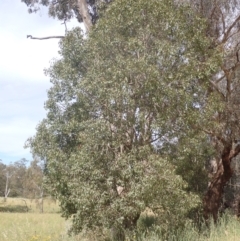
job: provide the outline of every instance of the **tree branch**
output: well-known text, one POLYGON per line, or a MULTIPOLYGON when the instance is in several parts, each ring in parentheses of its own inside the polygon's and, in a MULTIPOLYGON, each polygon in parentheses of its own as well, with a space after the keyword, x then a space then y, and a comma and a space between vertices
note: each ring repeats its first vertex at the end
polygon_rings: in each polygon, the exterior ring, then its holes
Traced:
POLYGON ((224 36, 221 42, 222 43, 224 43, 229 39, 229 35, 231 31, 236 25, 239 20, 240 22, 240 14, 228 28, 227 30, 224 34, 224 36))
POLYGON ((225 98, 225 95, 222 93, 217 84, 210 80, 210 83, 220 95, 224 98, 225 98))
POLYGON ((229 159, 230 158, 231 159, 237 156, 240 152, 240 145, 238 145, 234 148, 235 149, 231 151, 229 159))
POLYGON ((37 38, 39 37, 32 37, 32 35, 27 35, 27 38, 41 40, 43 40, 55 38, 60 38, 62 39, 66 36, 52 36, 37 38))

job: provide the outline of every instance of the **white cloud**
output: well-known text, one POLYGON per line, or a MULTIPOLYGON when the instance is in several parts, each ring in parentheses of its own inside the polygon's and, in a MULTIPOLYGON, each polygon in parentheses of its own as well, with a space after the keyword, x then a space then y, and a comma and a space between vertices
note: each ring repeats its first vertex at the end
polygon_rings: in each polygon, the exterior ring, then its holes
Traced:
MULTIPOLYGON (((0 48, 0 159, 7 163, 11 161, 13 162, 22 158, 31 158, 30 151, 22 148, 27 138, 34 135, 36 125, 45 117, 46 113, 43 106, 47 98, 47 90, 50 87, 49 78, 44 75, 43 69, 48 68, 52 59, 58 57, 58 40, 54 39, 42 41, 27 39, 27 35, 42 37, 56 35, 64 35, 65 31, 65 27, 59 21, 48 18, 46 8, 35 14, 28 14, 26 5, 19 0, 1 0, 0 17, 0 37, 1 41, 0 48)), ((75 21, 71 26, 78 25, 75 21)))

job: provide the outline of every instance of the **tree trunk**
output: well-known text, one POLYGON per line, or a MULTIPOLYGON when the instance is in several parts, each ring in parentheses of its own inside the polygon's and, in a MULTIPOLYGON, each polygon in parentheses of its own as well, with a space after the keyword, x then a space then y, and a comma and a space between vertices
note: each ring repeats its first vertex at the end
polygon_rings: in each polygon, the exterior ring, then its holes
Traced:
POLYGON ((233 175, 233 171, 231 167, 231 162, 234 157, 240 152, 240 146, 239 144, 232 148, 232 144, 228 143, 225 143, 222 153, 221 157, 221 161, 218 165, 218 167, 217 171, 214 175, 210 184, 203 200, 203 209, 204 217, 206 221, 211 217, 213 217, 214 222, 216 223, 218 218, 218 214, 222 199, 224 191, 224 188, 227 183, 233 175))
POLYGON ((91 17, 88 11, 88 8, 86 0, 79 0, 77 1, 79 14, 81 15, 84 25, 86 29, 86 32, 90 32, 89 31, 92 25, 91 17))
POLYGON ((8 171, 6 174, 6 183, 4 195, 4 202, 8 201, 7 200, 7 198, 10 192, 10 188, 8 187, 9 183, 9 179, 10 179, 12 175, 11 174, 10 176, 8 171))
POLYGON ((44 192, 42 189, 41 193, 40 206, 40 212, 43 213, 44 212, 43 208, 44 194, 43 196, 44 192))

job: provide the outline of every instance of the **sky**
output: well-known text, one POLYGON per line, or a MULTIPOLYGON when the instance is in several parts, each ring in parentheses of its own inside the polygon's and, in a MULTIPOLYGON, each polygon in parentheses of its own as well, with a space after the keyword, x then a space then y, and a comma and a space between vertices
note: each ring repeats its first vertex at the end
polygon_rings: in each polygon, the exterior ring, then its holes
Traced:
MULTIPOLYGON (((35 40, 27 39, 26 35, 31 35, 35 37, 43 37, 55 35, 64 35, 65 31, 65 27, 61 22, 48 17, 47 10, 42 8, 40 12, 33 14, 29 14, 26 5, 19 0, 0 0, 0 160, 6 164, 17 161, 24 158, 30 161, 33 159, 29 149, 24 149, 24 144, 29 137, 34 136, 36 131, 36 127, 42 119, 46 116, 46 112, 44 108, 44 103, 47 99, 47 91, 51 86, 50 82, 48 77, 44 75, 44 69, 49 67, 52 60, 58 58, 58 39, 42 40, 35 40)), ((68 29, 79 24, 76 22, 68 23, 68 29)))

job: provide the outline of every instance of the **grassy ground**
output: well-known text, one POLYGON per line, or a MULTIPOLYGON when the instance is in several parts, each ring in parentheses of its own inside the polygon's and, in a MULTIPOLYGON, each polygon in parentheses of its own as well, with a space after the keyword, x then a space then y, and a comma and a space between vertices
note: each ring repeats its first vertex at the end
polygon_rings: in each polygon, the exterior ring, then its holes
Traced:
POLYGON ((44 213, 41 213, 41 206, 38 200, 34 200, 18 198, 8 198, 6 203, 0 199, 0 241, 45 241, 76 240, 78 239, 68 238, 67 231, 69 227, 69 223, 62 218, 59 213, 60 210, 59 207, 55 201, 51 199, 44 199, 43 204, 43 209, 44 213))
MULTIPOLYGON (((98 241, 99 239, 92 236, 83 234, 73 237, 68 237, 67 232, 70 226, 70 222, 63 219, 59 212, 59 207, 55 201, 50 199, 44 199, 44 213, 40 213, 39 204, 34 200, 25 200, 18 198, 13 199, 9 198, 5 204, 0 198, 0 241, 98 241), (26 205, 28 206, 30 212, 26 212, 26 205)), ((227 215, 222 218, 217 226, 211 225, 210 230, 199 233, 199 231, 191 225, 187 225, 183 233, 173 234, 167 239, 153 233, 147 236, 140 238, 141 241, 227 241, 240 241, 240 222, 237 218, 228 216, 227 215)))
POLYGON ((167 240, 158 236, 154 233, 141 240, 142 241, 240 241, 240 220, 234 216, 226 215, 221 218, 220 219, 218 225, 211 224, 209 228, 203 228, 201 232, 191 224, 187 225, 183 233, 176 233, 169 236, 167 240))
POLYGON ((36 213, 0 213, 0 223, 1 228, 0 235, 0 240, 3 241, 37 241, 68 240, 67 233, 67 224, 64 219, 61 218, 59 214, 47 213, 42 214, 36 213))
MULTIPOLYGON (((34 199, 16 198, 8 198, 6 202, 5 203, 3 198, 0 198, 0 212, 11 212, 15 213, 18 212, 22 213, 25 212, 34 213, 38 213, 42 211, 42 200, 38 199, 34 199)), ((60 212, 60 210, 59 206, 56 201, 50 198, 45 198, 43 201, 43 212, 46 213, 56 213, 60 212)))

